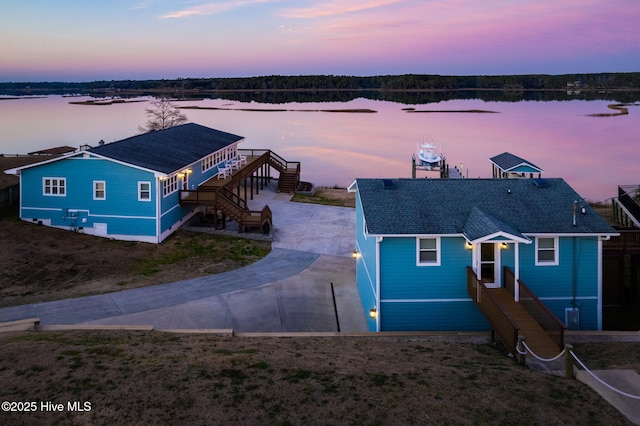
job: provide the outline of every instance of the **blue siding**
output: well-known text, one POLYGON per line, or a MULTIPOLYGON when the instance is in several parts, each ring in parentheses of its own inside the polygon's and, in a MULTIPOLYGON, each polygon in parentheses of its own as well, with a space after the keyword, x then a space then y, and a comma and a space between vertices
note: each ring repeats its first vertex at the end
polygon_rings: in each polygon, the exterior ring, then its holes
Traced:
POLYGON ((93 228, 95 223, 105 223, 109 234, 154 236, 156 232, 155 216, 156 212, 156 182, 152 173, 105 160, 92 158, 73 157, 31 168, 24 169, 21 176, 22 190, 21 217, 26 219, 37 218, 41 220, 51 220, 51 226, 77 228, 93 228), (43 196, 43 177, 66 178, 66 196, 43 196), (138 181, 151 182, 151 201, 138 201, 138 181), (106 200, 94 200, 94 181, 105 181, 106 200))
POLYGON ((381 244, 381 296, 382 302, 380 312, 381 330, 402 330, 406 331, 429 330, 488 330, 488 324, 467 293, 466 286, 466 266, 472 263, 472 251, 465 248, 465 240, 460 237, 452 237, 440 238, 441 266, 417 266, 416 237, 402 237, 400 238, 385 238, 381 244))
POLYGON ((580 307, 581 329, 597 329, 597 313, 598 309, 596 300, 598 295, 598 265, 600 261, 598 257, 598 237, 561 237, 559 241, 559 264, 555 266, 535 266, 535 245, 520 246, 520 278, 554 313, 558 318, 564 321, 565 313, 565 308, 571 308, 575 289, 576 306, 580 307))
POLYGON ((370 317, 369 310, 377 306, 376 283, 376 238, 371 236, 367 238, 364 234, 364 225, 362 211, 362 207, 360 203, 359 197, 356 197, 356 249, 360 252, 361 256, 356 262, 356 278, 358 290, 362 301, 362 305, 368 325, 370 331, 376 331, 376 320, 370 317))
POLYGON ((449 237, 440 239, 441 256, 441 266, 416 266, 416 239, 412 237, 405 237, 401 238, 385 238, 381 244, 381 299, 434 299, 469 298, 466 289, 466 266, 471 265, 472 259, 472 251, 465 248, 465 240, 460 237, 449 237))
POLYGON ((522 165, 511 169, 509 169, 509 172, 516 173, 540 173, 540 170, 534 168, 528 165, 522 165))
POLYGON ((470 298, 468 301, 448 302, 428 302, 382 303, 381 310, 381 331, 471 331, 490 331, 490 325, 470 298))

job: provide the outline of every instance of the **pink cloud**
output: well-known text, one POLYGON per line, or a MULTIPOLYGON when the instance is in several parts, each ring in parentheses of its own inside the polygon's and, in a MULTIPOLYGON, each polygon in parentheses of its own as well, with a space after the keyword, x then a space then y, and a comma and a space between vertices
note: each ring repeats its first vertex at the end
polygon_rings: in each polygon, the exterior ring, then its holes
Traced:
POLYGON ((401 2, 403 0, 333 0, 335 1, 320 4, 311 7, 292 9, 283 12, 281 16, 288 18, 316 18, 339 15, 350 14, 356 12, 388 6, 401 2))
POLYGON ((186 9, 166 14, 160 17, 163 19, 178 18, 183 18, 194 15, 212 15, 221 13, 240 7, 253 4, 262 3, 267 3, 274 0, 231 0, 223 3, 210 3, 199 5, 186 9))

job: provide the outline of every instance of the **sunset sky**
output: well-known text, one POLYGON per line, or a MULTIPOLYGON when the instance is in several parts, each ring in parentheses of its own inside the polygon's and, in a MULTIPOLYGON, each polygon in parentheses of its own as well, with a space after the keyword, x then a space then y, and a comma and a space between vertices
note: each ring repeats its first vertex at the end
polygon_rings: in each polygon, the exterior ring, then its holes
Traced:
POLYGON ((1 0, 0 5, 0 81, 76 81, 194 77, 239 77, 277 74, 284 75, 326 74, 343 75, 371 75, 412 73, 454 75, 547 74, 640 71, 640 0, 274 0, 113 0, 97 1, 75 0, 1 0))

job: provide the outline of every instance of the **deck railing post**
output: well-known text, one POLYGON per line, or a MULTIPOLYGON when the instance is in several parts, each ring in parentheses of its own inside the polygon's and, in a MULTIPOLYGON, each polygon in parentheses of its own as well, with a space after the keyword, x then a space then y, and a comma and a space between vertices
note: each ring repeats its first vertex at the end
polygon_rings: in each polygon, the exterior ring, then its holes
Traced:
POLYGON ((574 366, 573 357, 571 353, 573 346, 567 343, 565 346, 564 360, 565 362, 565 378, 570 379, 575 379, 574 370, 574 366))
POLYGON ((518 364, 522 365, 526 365, 526 355, 525 353, 526 351, 524 346, 525 336, 518 336, 518 338, 516 348, 516 354, 515 354, 518 364))

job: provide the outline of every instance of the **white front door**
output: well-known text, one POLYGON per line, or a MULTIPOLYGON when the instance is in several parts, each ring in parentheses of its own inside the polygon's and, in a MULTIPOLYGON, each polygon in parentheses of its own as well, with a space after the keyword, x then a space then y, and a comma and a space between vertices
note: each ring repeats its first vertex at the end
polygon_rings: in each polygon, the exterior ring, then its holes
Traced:
POLYGON ((481 280, 488 288, 497 288, 501 286, 500 277, 500 259, 499 244, 495 243, 480 243, 479 274, 481 280))

